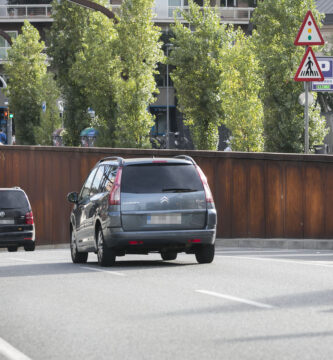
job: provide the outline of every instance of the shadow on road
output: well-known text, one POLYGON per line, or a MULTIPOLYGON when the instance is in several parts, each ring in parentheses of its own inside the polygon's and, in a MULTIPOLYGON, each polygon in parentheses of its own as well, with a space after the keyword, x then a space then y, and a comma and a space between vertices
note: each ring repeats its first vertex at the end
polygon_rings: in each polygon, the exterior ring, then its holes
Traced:
POLYGON ((60 263, 44 263, 22 264, 16 264, 4 266, 0 266, 0 278, 34 276, 63 275, 68 275, 86 273, 92 273, 87 267, 100 270, 113 272, 111 270, 124 272, 134 270, 149 270, 159 268, 167 269, 168 268, 174 268, 193 265, 193 263, 167 262, 160 260, 151 261, 153 260, 133 260, 131 261, 117 261, 115 265, 111 267, 100 267, 97 262, 87 262, 86 264, 60 263))

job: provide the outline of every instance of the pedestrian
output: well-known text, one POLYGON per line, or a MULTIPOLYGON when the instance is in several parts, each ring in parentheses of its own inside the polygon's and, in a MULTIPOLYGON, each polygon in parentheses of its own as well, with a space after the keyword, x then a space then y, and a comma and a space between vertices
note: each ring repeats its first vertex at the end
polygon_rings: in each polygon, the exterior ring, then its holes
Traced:
POLYGON ((4 133, 2 128, 0 128, 0 144, 5 145, 7 142, 7 137, 5 133, 4 133))

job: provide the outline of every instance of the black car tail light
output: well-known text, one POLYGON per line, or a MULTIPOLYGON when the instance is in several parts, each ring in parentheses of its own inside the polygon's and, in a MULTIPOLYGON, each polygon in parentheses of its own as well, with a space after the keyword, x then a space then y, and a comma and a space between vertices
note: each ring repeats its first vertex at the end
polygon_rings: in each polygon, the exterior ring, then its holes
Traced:
POLYGON ((33 225, 34 223, 33 212, 31 211, 25 214, 25 224, 33 225))
POLYGON ((122 167, 119 167, 118 171, 116 175, 114 183, 109 195, 109 205, 120 205, 120 190, 122 171, 122 167))

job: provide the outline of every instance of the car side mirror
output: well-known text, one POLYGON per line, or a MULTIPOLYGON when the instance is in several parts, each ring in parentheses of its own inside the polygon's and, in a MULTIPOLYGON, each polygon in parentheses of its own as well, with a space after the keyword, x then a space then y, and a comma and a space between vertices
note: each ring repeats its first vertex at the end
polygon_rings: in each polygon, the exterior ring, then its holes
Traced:
POLYGON ((75 203, 75 205, 78 201, 78 193, 76 192, 72 192, 67 195, 67 200, 72 203, 75 203))

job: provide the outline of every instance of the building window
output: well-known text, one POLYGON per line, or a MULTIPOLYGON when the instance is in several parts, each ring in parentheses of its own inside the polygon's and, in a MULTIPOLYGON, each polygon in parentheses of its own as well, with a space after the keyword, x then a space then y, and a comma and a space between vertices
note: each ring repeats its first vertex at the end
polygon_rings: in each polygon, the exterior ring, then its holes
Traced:
MULTIPOLYGON (((10 46, 7 41, 2 37, 0 35, 0 60, 7 60, 8 56, 7 52, 10 47, 10 46)), ((10 36, 11 38, 16 39, 18 35, 18 32, 16 31, 6 31, 10 36)))

